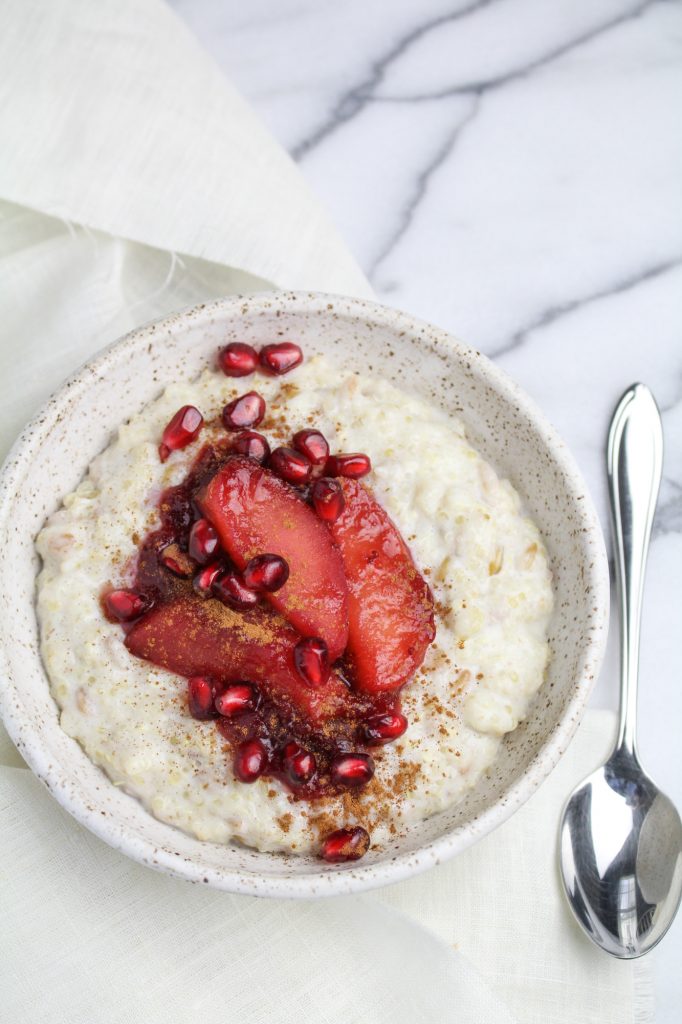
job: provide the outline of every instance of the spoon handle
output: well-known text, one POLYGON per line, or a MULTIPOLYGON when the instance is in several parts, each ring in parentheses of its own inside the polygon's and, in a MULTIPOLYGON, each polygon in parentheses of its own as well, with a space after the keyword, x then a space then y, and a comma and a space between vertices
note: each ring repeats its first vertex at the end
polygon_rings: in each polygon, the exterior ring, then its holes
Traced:
POLYGON ((617 747, 636 757, 636 718, 641 612, 646 563, 652 526, 662 471, 663 435, 660 414, 652 393, 644 384, 635 384, 626 391, 615 410, 610 427, 607 446, 607 465, 615 541, 616 577, 620 606, 621 638, 621 681, 619 730, 617 747))

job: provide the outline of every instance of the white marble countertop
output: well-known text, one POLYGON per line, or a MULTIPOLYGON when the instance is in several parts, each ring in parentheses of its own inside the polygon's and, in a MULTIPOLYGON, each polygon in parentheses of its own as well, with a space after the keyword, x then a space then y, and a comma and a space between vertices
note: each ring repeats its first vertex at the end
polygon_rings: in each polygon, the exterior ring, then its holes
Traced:
MULTIPOLYGON (((610 414, 623 390, 637 379, 652 387, 663 413, 666 443, 664 478, 649 565, 642 649, 640 745, 643 762, 660 785, 682 806, 682 776, 676 734, 682 715, 682 600, 682 130, 682 3, 645 0, 349 0, 344 3, 254 0, 243 6, 216 0, 172 0, 172 4, 300 165, 303 174, 327 208, 382 300, 436 322, 492 357, 536 399, 576 454, 606 527, 608 521, 603 459, 604 440, 610 414)), ((658 1024, 679 1021, 682 922, 680 918, 655 955, 658 1024)), ((591 701, 595 707, 617 706, 616 630, 612 630, 609 655, 591 701)))

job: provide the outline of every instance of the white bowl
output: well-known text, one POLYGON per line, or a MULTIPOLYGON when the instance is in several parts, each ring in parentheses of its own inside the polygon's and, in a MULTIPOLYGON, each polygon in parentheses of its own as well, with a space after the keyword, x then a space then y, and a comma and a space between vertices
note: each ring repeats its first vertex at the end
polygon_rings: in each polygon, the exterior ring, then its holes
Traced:
POLYGON ((441 331, 402 313, 368 302, 318 294, 269 293, 222 300, 180 313, 135 330, 88 363, 60 389, 22 434, 7 459, 0 484, 0 571, 3 584, 0 600, 0 707, 7 730, 33 771, 74 817, 115 848, 153 868, 230 891, 280 897, 322 896, 361 890, 396 881, 455 855, 507 819, 536 789, 563 753, 578 723, 602 657, 608 621, 608 572, 603 540, 593 507, 571 455, 531 401, 494 364, 441 331), (542 532, 551 559, 557 606, 551 626, 552 657, 547 678, 522 725, 507 737, 493 766, 462 803, 417 825, 391 848, 369 853, 355 865, 329 866, 314 858, 260 853, 242 846, 205 843, 153 818, 137 800, 116 788, 61 729, 40 656, 34 598, 38 562, 33 542, 43 523, 81 479, 93 457, 106 446, 116 428, 172 382, 193 377, 214 358, 217 348, 233 339, 265 344, 287 337, 300 342, 307 353, 325 352, 332 358, 384 376, 403 388, 415 391, 465 420, 473 444, 513 483, 542 532))

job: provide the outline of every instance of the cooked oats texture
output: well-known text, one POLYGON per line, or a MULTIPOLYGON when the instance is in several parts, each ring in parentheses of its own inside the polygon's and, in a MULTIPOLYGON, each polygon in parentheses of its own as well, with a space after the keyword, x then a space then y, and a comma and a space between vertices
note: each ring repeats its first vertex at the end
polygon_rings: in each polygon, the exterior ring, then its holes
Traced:
POLYGON ((553 598, 546 553, 536 525, 525 515, 518 495, 468 443, 463 425, 436 408, 379 378, 344 372, 317 356, 285 378, 254 377, 236 381, 209 369, 195 382, 173 386, 120 430, 108 448, 93 461, 84 480, 46 524, 36 543, 44 564, 37 584, 42 653, 64 729, 113 782, 138 799, 158 818, 202 839, 227 844, 233 837, 260 850, 310 853, 318 848, 321 834, 346 825, 363 824, 379 849, 420 820, 457 802, 491 764, 505 734, 516 728, 542 684, 549 655, 547 633, 553 598), (265 398, 269 413, 260 428, 274 444, 286 443, 296 430, 313 425, 325 434, 333 451, 367 451, 374 470, 365 480, 399 528, 436 598, 437 635, 421 669, 402 692, 409 729, 397 742, 375 750, 376 776, 362 793, 312 802, 296 801, 280 783, 267 777, 247 786, 233 779, 229 749, 213 723, 193 720, 186 707, 186 680, 134 658, 124 646, 122 629, 104 620, 98 599, 104 585, 125 586, 132 583, 138 540, 158 524, 156 505, 163 488, 180 482, 203 443, 224 431, 210 423, 230 399, 255 387, 265 398), (160 463, 157 449, 162 430, 179 406, 196 404, 209 424, 195 443, 160 463))

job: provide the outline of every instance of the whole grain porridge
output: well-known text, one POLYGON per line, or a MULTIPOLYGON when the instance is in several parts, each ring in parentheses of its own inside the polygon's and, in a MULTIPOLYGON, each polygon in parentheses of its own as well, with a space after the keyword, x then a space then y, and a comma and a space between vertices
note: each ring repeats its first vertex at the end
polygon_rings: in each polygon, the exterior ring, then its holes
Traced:
POLYGON ((285 375, 259 372, 245 380, 238 350, 233 361, 205 371, 196 381, 172 386, 121 429, 37 537, 43 565, 37 584, 42 655, 65 730, 103 771, 158 818, 202 839, 225 844, 235 839, 260 850, 323 854, 329 861, 353 859, 460 800, 492 763, 505 734, 516 728, 543 682, 549 655, 547 632, 553 603, 550 571, 540 534, 514 491, 468 442, 464 426, 439 409, 377 377, 342 371, 323 357, 310 358, 285 375), (364 453, 349 460, 328 461, 324 438, 332 453, 364 453), (188 408, 202 411, 202 428, 184 412, 188 408))

